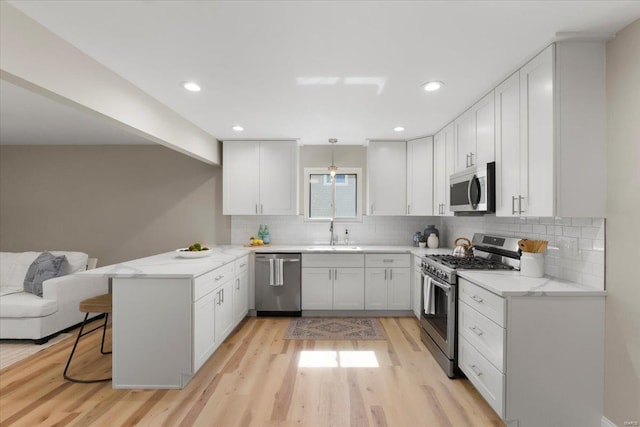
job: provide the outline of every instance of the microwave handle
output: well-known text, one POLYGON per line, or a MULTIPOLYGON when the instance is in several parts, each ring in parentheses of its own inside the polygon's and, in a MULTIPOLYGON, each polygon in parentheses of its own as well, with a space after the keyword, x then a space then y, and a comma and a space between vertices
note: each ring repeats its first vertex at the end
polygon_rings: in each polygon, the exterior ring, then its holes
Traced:
POLYGON ((479 178, 474 174, 472 178, 469 180, 468 189, 467 188, 468 194, 468 199, 469 203, 473 209, 477 209, 479 203, 481 198, 479 180, 479 178), (477 200, 472 200, 472 186, 475 185, 478 187, 477 196, 477 200))

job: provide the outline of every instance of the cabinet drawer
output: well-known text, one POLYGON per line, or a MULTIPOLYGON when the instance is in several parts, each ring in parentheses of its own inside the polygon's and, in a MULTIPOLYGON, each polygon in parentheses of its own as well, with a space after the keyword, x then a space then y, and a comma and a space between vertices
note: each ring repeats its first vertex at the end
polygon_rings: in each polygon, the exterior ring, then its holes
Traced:
POLYGON ((249 261, 249 257, 245 256, 235 261, 235 274, 237 275, 244 272, 248 270, 249 261))
POLYGON ((496 323, 501 327, 505 327, 505 302, 503 298, 484 289, 463 278, 458 278, 459 300, 463 301, 476 310, 496 323))
POLYGON ((367 254, 365 257, 365 261, 366 267, 411 267, 411 263, 410 259, 411 255, 407 254, 367 254))
POLYGON ((234 263, 230 263, 196 278, 195 277, 194 284, 193 300, 195 301, 212 291, 234 276, 234 263))
POLYGON ((345 267, 364 267, 364 255, 362 254, 302 254, 302 267, 330 267, 334 268, 345 267))
POLYGON ((504 329, 465 303, 461 301, 459 305, 458 330, 473 346, 501 372, 505 373, 504 356, 505 329, 504 329))
POLYGON ((505 418, 504 408, 506 376, 499 371, 486 359, 461 335, 459 335, 458 349, 459 363, 460 369, 465 373, 469 380, 501 418, 505 418))

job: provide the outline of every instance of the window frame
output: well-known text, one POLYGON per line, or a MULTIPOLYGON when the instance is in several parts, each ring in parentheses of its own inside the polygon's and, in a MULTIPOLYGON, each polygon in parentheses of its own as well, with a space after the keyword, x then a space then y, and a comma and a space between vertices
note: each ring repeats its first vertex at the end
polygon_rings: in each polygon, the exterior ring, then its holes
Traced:
MULTIPOLYGON (((347 174, 356 175, 356 216, 352 217, 347 217, 333 218, 334 222, 349 223, 362 222, 363 177, 361 168, 345 167, 339 167, 337 175, 347 174)), ((329 222, 333 219, 328 217, 318 218, 310 218, 310 175, 328 175, 330 171, 325 167, 311 167, 309 168, 304 168, 304 204, 303 208, 304 214, 304 222, 315 222, 320 223, 325 222, 329 222)), ((332 192, 332 203, 335 203, 335 183, 332 192)))

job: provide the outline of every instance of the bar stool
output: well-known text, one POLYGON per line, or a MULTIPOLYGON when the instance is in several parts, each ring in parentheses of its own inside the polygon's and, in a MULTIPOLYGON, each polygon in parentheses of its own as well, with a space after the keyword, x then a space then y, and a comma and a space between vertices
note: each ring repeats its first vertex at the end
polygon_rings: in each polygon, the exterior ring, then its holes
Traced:
POLYGON ((80 338, 90 333, 99 329, 103 329, 100 351, 104 356, 113 352, 104 352, 104 344, 109 314, 112 313, 112 296, 110 293, 86 299, 80 302, 79 307, 80 312, 86 313, 78 335, 64 370, 63 377, 69 381, 81 383, 92 383, 109 381, 113 378, 104 378, 100 379, 84 380, 73 378, 67 375, 68 369, 79 342, 80 338), (83 331, 88 319, 90 313, 104 313, 104 323, 88 331, 83 331))

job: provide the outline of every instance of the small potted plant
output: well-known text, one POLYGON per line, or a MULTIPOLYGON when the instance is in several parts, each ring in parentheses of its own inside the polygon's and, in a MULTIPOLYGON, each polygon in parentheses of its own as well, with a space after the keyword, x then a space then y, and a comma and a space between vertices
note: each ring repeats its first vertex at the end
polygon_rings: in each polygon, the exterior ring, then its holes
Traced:
POLYGON ((425 248, 427 243, 427 238, 425 235, 421 234, 419 237, 418 242, 419 248, 425 248))

